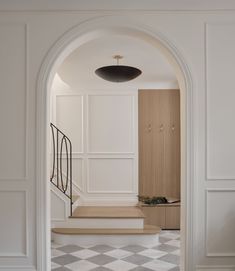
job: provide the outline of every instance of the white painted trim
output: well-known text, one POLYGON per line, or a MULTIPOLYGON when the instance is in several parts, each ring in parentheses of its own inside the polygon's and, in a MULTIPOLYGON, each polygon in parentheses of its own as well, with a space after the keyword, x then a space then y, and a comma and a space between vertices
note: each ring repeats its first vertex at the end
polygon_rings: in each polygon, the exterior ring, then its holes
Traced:
POLYGON ((203 270, 204 271, 218 270, 219 271, 234 271, 235 269, 235 265, 209 265, 211 266, 203 265, 198 265, 197 267, 196 265, 196 270, 199 271, 203 270))
POLYGON ((50 271, 50 218, 49 185, 47 181, 48 175, 47 162, 48 158, 47 153, 48 146, 49 130, 48 126, 49 122, 48 110, 49 106, 49 90, 57 68, 68 55, 76 48, 88 41, 111 33, 118 33, 137 37, 151 43, 157 47, 173 62, 177 72, 177 76, 181 83, 180 88, 185 88, 187 92, 185 104, 186 117, 184 124, 186 130, 182 130, 186 140, 184 144, 186 148, 182 154, 182 161, 185 165, 185 171, 182 172, 182 199, 181 214, 182 228, 184 232, 183 236, 181 253, 183 261, 181 267, 182 271, 193 271, 195 266, 195 258, 196 252, 194 251, 195 225, 196 208, 194 204, 194 186, 196 185, 194 181, 195 175, 194 146, 196 142, 194 135, 194 121, 193 84, 191 72, 183 56, 171 41, 160 32, 132 20, 126 16, 115 15, 92 19, 82 23, 65 33, 51 48, 47 54, 43 62, 39 72, 37 86, 37 154, 36 167, 37 185, 36 189, 37 199, 37 253, 38 271, 50 271))
POLYGON ((16 271, 20 270, 27 271, 37 271, 37 270, 35 266, 16 266, 18 267, 14 266, 1 266, 0 269, 0 271, 2 270, 3 271, 9 270, 10 271, 16 271))

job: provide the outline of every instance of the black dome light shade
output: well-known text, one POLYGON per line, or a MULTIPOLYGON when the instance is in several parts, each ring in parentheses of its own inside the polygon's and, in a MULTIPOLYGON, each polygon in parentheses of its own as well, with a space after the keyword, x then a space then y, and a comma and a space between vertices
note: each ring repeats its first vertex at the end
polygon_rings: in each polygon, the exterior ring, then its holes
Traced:
POLYGON ((117 65, 114 65, 101 67, 95 70, 95 73, 100 77, 105 80, 113 82, 124 82, 129 81, 136 78, 137 77, 142 73, 139 69, 134 67, 123 65, 118 65, 119 63, 119 59, 123 58, 122 56, 116 55, 113 58, 117 59, 117 65))

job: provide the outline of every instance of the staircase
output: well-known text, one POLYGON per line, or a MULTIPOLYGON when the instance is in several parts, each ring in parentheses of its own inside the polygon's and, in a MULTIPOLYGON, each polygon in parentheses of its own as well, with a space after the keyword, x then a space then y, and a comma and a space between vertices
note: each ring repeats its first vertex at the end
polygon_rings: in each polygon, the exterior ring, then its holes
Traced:
MULTIPOLYGON (((161 228, 154 226, 144 225, 144 215, 141 209, 137 206, 77 206, 79 202, 79 195, 74 191, 72 180, 72 144, 68 137, 54 125, 51 123, 52 139, 52 170, 50 179, 52 192, 63 200, 67 209, 64 220, 53 221, 52 226, 52 237, 55 242, 59 244, 78 244, 86 246, 99 244, 118 245, 140 244, 145 245, 153 245, 158 243, 158 235, 161 228)), ((53 208, 59 208, 59 205, 53 208)))

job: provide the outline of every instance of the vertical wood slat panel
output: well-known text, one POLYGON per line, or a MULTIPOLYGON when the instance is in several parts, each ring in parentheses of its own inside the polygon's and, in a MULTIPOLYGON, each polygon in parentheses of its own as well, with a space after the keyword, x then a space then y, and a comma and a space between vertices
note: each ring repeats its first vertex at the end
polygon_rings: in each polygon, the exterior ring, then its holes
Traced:
POLYGON ((140 90, 139 93, 139 194, 149 196, 163 196, 180 198, 180 99, 179 90, 140 90))

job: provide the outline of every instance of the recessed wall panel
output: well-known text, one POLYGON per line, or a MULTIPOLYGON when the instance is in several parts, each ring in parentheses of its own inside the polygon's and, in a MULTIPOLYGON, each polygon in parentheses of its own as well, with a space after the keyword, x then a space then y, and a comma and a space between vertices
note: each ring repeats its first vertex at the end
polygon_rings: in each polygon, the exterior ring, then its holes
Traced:
POLYGON ((26 179, 26 106, 27 94, 26 87, 27 89, 26 58, 26 25, 6 24, 1 24, 0 27, 0 80, 1 84, 0 99, 0 125, 1 129, 0 152, 2 155, 0 159, 0 180, 13 179, 26 179))
POLYGON ((234 73, 235 53, 234 55, 235 41, 235 23, 225 23, 223 24, 215 23, 213 24, 207 24, 206 31, 206 43, 207 65, 207 176, 208 179, 235 179, 235 169, 234 165, 235 157, 235 127, 234 123, 235 109, 234 73))
POLYGON ((72 143, 72 148, 74 153, 79 153, 83 152, 83 96, 79 95, 58 95, 56 98, 56 124, 61 131, 67 135, 65 136, 68 136, 72 143))
POLYGON ((93 193, 133 193, 134 188, 133 186, 134 182, 133 177, 134 179, 133 172, 133 159, 127 159, 123 158, 117 159, 116 158, 110 159, 88 159, 88 192, 93 193))
POLYGON ((206 236, 207 256, 235 256, 235 237, 234 233, 235 225, 235 190, 208 190, 207 193, 207 221, 206 236))
POLYGON ((129 95, 89 95, 88 98, 88 151, 92 153, 128 153, 133 152, 133 146, 134 142, 133 135, 134 135, 133 96, 129 95))
POLYGON ((1 216, 0 223, 0 257, 6 257, 25 256, 27 248, 26 223, 26 192, 22 191, 0 191, 0 212, 1 216))

